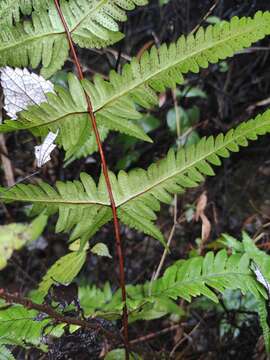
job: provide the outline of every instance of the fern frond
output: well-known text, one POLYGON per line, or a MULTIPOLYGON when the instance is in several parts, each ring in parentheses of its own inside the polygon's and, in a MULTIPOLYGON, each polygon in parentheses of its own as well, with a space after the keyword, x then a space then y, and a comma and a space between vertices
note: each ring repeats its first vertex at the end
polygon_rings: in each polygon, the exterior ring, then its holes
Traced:
MULTIPOLYGON (((183 75, 189 71, 198 72, 200 67, 207 67, 209 63, 214 63, 230 56, 270 33, 270 12, 258 12, 254 18, 234 18, 229 22, 222 22, 214 26, 210 26, 204 30, 200 28, 195 36, 181 37, 178 42, 169 46, 163 45, 158 49, 154 47, 150 52, 145 52, 140 61, 133 59, 130 64, 125 65, 121 75, 113 71, 110 75, 110 81, 103 80, 100 76, 96 76, 93 83, 87 80, 83 81, 83 86, 91 99, 98 124, 104 139, 106 136, 108 129, 120 131, 144 140, 151 140, 131 120, 142 118, 136 109, 136 104, 148 108, 157 103, 158 99, 156 93, 162 91, 168 87, 172 87, 183 82, 183 75)), ((28 129, 36 134, 43 129, 55 131, 57 127, 61 127, 60 140, 67 154, 66 159, 77 158, 93 151, 96 147, 93 135, 89 140, 89 133, 90 125, 86 115, 87 109, 83 101, 76 96, 76 90, 80 95, 82 92, 78 85, 74 86, 69 85, 69 91, 60 88, 56 89, 57 95, 49 95, 49 105, 42 105, 40 110, 37 106, 31 107, 28 111, 21 113, 17 122, 8 121, 0 127, 0 132, 22 129, 28 129)), ((33 58, 40 53, 33 48, 33 58)), ((65 41, 59 40, 59 46, 64 46, 65 41)), ((51 56, 52 52, 46 52, 45 56, 51 56)), ((55 37, 55 42, 58 42, 58 37, 55 37)), ((60 32, 61 25, 57 24, 60 32)), ((48 57, 48 63, 52 62, 48 57)), ((18 58, 24 55, 19 54, 18 58)), ((52 61, 53 66, 56 62, 52 61)))
MULTIPOLYGON (((220 302, 216 293, 224 293, 226 289, 239 290, 244 294, 250 292, 259 301, 264 301, 263 299, 266 295, 261 286, 257 281, 249 267, 250 259, 248 254, 238 254, 228 255, 225 250, 221 250, 216 255, 212 252, 208 252, 204 257, 199 256, 186 260, 180 260, 176 262, 166 270, 163 276, 152 282, 147 282, 141 285, 129 285, 126 287, 127 295, 127 301, 129 312, 129 319, 131 322, 141 319, 157 318, 169 314, 179 314, 179 306, 175 308, 175 301, 181 298, 190 302, 193 298, 202 295, 217 303, 220 302)), ((109 296, 105 296, 104 290, 93 287, 79 288, 81 304, 88 314, 101 316, 106 318, 114 315, 116 318, 121 316, 122 302, 120 289, 116 291, 112 296, 110 291, 109 296), (100 301, 94 302, 95 295, 100 301)))
POLYGON ((119 208, 118 213, 120 220, 124 223, 156 238, 162 241, 162 236, 157 228, 153 228, 153 220, 155 220, 155 212, 159 210, 159 202, 170 203, 172 199, 171 194, 182 193, 187 188, 195 187, 203 180, 205 175, 214 176, 213 166, 221 165, 221 158, 230 156, 230 152, 235 152, 239 151, 239 146, 248 146, 248 140, 255 140, 258 136, 270 132, 270 109, 263 114, 258 116, 254 119, 250 120, 239 125, 236 129, 232 129, 225 135, 221 134, 216 137, 202 138, 197 145, 188 146, 186 149, 181 149, 175 154, 173 150, 169 151, 167 157, 159 162, 150 166, 147 171, 139 169, 127 173, 120 171, 117 180, 111 176, 116 203, 119 208))
POLYGON ((205 257, 196 257, 185 261, 181 260, 177 262, 166 270, 162 278, 152 284, 151 295, 156 296, 166 295, 174 299, 180 297, 188 301, 193 297, 203 295, 217 303, 218 299, 213 289, 222 293, 227 289, 240 289, 244 295, 248 290, 257 298, 261 297, 262 290, 252 273, 249 267, 250 259, 247 254, 235 254, 228 256, 225 250, 221 250, 215 256, 213 252, 208 252, 205 257))
MULTIPOLYGON (((211 64, 232 56, 237 52, 248 47, 253 43, 261 39, 270 33, 270 12, 263 12, 258 11, 253 18, 244 18, 233 17, 230 22, 222 21, 214 26, 210 25, 206 29, 200 28, 195 35, 181 36, 176 43, 173 43, 168 46, 164 43, 158 50, 154 45, 149 52, 145 51, 140 60, 133 58, 130 64, 124 66, 121 75, 111 70, 109 82, 98 78, 97 88, 99 93, 104 93, 95 109, 96 113, 109 103, 115 102, 118 99, 126 99, 134 102, 143 107, 148 108, 158 103, 158 98, 156 94, 183 82, 183 74, 190 72, 198 73, 200 68, 206 68, 211 64)), ((90 97, 95 98, 95 90, 88 80, 84 80, 83 84, 90 97)))
MULTIPOLYGON (((84 154, 87 151, 96 149, 96 141, 91 127, 91 123, 88 114, 86 101, 84 91, 78 79, 71 73, 68 76, 68 82, 69 90, 59 87, 55 87, 56 94, 50 93, 46 93, 47 101, 38 105, 31 106, 26 110, 19 113, 17 121, 8 120, 2 125, 0 125, 0 132, 5 132, 15 130, 26 129, 30 131, 35 135, 44 135, 51 131, 56 132, 59 128, 59 142, 67 153, 66 159, 70 158, 75 151, 79 151, 84 154)), ((146 141, 152 141, 137 124, 133 121, 141 117, 135 108, 133 103, 118 101, 103 108, 97 115, 97 121, 102 140, 107 135, 108 129, 119 131, 146 141), (119 114, 120 107, 124 113, 124 117, 119 114), (129 115, 127 120, 127 113, 129 115)), ((97 102, 93 102, 94 109, 97 102)))
POLYGON ((122 39, 124 36, 119 30, 118 22, 125 22, 127 19, 127 11, 133 10, 137 6, 143 6, 147 4, 149 0, 74 0, 70 2, 62 1, 61 5, 63 13, 68 22, 72 37, 75 43, 82 47, 91 48, 101 48, 112 44, 122 39))
MULTIPOLYGON (((48 77, 61 68, 68 56, 69 48, 64 29, 54 4, 53 1, 49 1, 47 10, 40 9, 31 13, 32 19, 12 26, 9 21, 1 26, 0 41, 0 66, 8 65, 18 67, 22 66, 25 67, 29 65, 33 68, 35 68, 42 64, 42 75, 48 77)), ((83 47, 92 47, 98 48, 107 46, 121 39, 123 36, 118 30, 118 26, 117 21, 126 21, 126 11, 132 9, 137 5, 144 5, 148 2, 145 0, 123 0, 119 1, 111 0, 62 0, 60 4, 74 42, 83 47)), ((29 12, 33 3, 40 4, 42 0, 32 0, 11 9, 10 16, 14 16, 18 19, 18 12, 20 9, 25 12, 29 12)), ((5 13, 4 5, 1 13, 5 13)), ((9 9, 9 1, 6 8, 9 9)))
MULTIPOLYGON (((170 150, 166 158, 150 166, 148 170, 136 169, 128 173, 120 171, 117 177, 110 172, 110 178, 119 218, 122 222, 163 242, 163 237, 160 231, 154 226, 154 221, 161 202, 169 204, 172 198, 172 194, 181 193, 186 189, 197 186, 204 179, 205 175, 214 175, 213 166, 221 165, 221 158, 229 157, 231 152, 238 152, 240 146, 247 146, 249 140, 256 140, 259 135, 263 135, 270 131, 270 110, 255 118, 241 124, 236 129, 232 129, 225 135, 221 134, 216 137, 202 138, 197 145, 193 145, 175 152, 170 150)), ((89 174, 81 173, 79 181, 69 182, 56 182, 56 189, 42 182, 39 186, 19 184, 8 191, 3 190, 0 197, 5 202, 17 201, 33 203, 33 210, 36 214, 46 209, 48 214, 59 213, 56 231, 68 231, 72 230, 71 241, 81 237, 84 242, 91 236, 104 224, 112 219, 109 199, 104 177, 100 177, 98 187, 89 174)))

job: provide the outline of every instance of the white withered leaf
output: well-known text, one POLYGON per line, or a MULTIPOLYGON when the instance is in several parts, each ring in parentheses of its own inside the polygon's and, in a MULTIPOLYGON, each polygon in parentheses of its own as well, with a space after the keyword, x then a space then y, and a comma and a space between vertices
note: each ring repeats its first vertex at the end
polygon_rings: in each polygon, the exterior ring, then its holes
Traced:
POLYGON ((58 129, 56 133, 50 132, 48 134, 41 145, 37 146, 35 146, 35 155, 37 163, 37 167, 41 167, 46 163, 51 160, 50 153, 55 149, 56 145, 53 143, 56 138, 58 134, 59 130, 58 129))
POLYGON ((42 76, 39 76, 34 73, 30 73, 25 67, 24 69, 7 67, 2 67, 0 70, 0 77, 1 85, 3 89, 4 97, 4 108, 10 118, 15 120, 17 117, 17 113, 21 111, 26 109, 30 105, 38 105, 43 102, 47 102, 46 96, 45 94, 49 92, 54 92, 53 84, 49 81, 45 80, 42 76))
POLYGON ((270 284, 266 279, 257 265, 254 261, 252 261, 251 268, 252 272, 253 271, 256 276, 257 281, 263 285, 266 290, 268 294, 268 297, 270 297, 270 284))

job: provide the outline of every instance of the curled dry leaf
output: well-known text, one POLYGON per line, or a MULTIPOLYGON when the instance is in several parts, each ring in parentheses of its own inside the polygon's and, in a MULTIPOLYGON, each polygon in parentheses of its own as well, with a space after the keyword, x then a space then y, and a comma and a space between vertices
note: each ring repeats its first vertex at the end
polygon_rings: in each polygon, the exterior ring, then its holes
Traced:
POLYGON ((53 143, 56 138, 58 134, 59 130, 58 129, 56 133, 50 132, 48 134, 41 145, 37 146, 35 146, 35 155, 37 163, 37 167, 41 167, 46 163, 51 160, 50 153, 55 149, 56 145, 53 143))
POLYGON ((257 281, 262 284, 265 289, 266 289, 269 300, 270 298, 270 285, 269 283, 264 276, 257 264, 253 261, 252 260, 250 268, 251 268, 252 272, 253 271, 256 276, 257 281))
POLYGON ((17 113, 21 111, 26 109, 30 105, 38 105, 42 103, 47 101, 46 93, 50 92, 54 92, 53 84, 42 77, 34 73, 30 73, 26 68, 22 69, 18 68, 13 69, 9 66, 0 68, 0 73, 1 85, 3 89, 4 97, 4 108, 11 119, 17 119, 17 113))
POLYGON ((206 208, 207 204, 207 195, 206 191, 204 191, 199 198, 196 209, 195 218, 196 221, 200 220, 198 219, 200 218, 202 222, 202 229, 201 236, 202 242, 203 242, 207 241, 210 235, 211 229, 211 224, 204 212, 206 208))

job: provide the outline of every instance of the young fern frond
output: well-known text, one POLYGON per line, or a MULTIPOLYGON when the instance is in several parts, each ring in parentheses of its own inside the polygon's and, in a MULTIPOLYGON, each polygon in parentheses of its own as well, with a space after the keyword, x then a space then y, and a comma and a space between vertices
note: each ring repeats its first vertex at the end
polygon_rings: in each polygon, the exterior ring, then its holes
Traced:
MULTIPOLYGON (((30 65, 33 69, 42 64, 41 74, 46 77, 53 75, 57 70, 61 68, 68 56, 69 48, 64 29, 61 21, 58 15, 53 0, 48 3, 48 10, 39 10, 32 12, 31 19, 14 25, 8 24, 2 24, 0 36, 0 66, 8 65, 17 67, 30 65)), ((102 48, 118 41, 124 36, 119 32, 117 21, 126 21, 126 14, 127 10, 131 10, 137 5, 145 5, 148 0, 69 0, 62 0, 60 4, 62 9, 63 15, 67 22, 73 41, 82 47, 102 48)), ((31 2, 29 0, 25 5, 20 8, 29 11, 31 2)), ((15 16, 17 20, 18 14, 18 5, 14 12, 15 16)), ((40 4, 39 0, 35 3, 40 4)))
MULTIPOLYGON (((92 102, 98 125, 104 140, 109 130, 116 130, 150 142, 149 137, 137 126, 131 120, 135 120, 141 117, 135 107, 136 103, 146 109, 158 103, 157 93, 163 91, 168 87, 172 87, 183 82, 183 75, 190 71, 198 72, 200 67, 205 68, 211 63, 215 63, 230 56, 257 41, 270 33, 270 12, 259 12, 252 18, 240 18, 235 17, 229 22, 224 21, 214 26, 210 25, 207 29, 200 28, 196 34, 187 37, 182 36, 177 42, 168 47, 164 44, 158 49, 154 46, 150 52, 145 52, 140 60, 134 58, 130 64, 125 65, 121 75, 113 71, 110 74, 110 81, 105 81, 99 76, 95 77, 93 83, 85 79, 82 83, 92 102)), ((93 136, 89 139, 90 124, 86 115, 87 111, 85 101, 78 99, 78 94, 83 97, 82 91, 78 83, 70 74, 69 91, 56 88, 57 95, 48 95, 49 104, 44 104, 39 107, 34 106, 21 113, 17 121, 13 122, 8 121, 0 127, 0 132, 22 129, 30 129, 35 135, 41 129, 54 131, 60 127, 60 142, 67 153, 65 159, 76 158, 90 153, 96 149, 93 136)))
MULTIPOLYGON (((156 213, 160 207, 160 202, 169 204, 172 199, 171 195, 184 192, 186 188, 196 187, 203 180, 205 175, 214 175, 213 165, 217 166, 221 164, 220 158, 229 157, 231 152, 238 152, 240 146, 247 146, 249 140, 256 140, 259 135, 263 135, 270 131, 270 109, 263 114, 239 125, 236 129, 232 129, 225 135, 221 134, 216 137, 202 138, 197 145, 193 145, 175 152, 171 149, 163 160, 151 165, 148 170, 136 169, 127 173, 121 170, 117 177, 110 172, 110 178, 119 218, 124 224, 141 231, 163 242, 163 236, 153 223, 156 218, 156 213)), ((29 202, 34 204, 33 212, 38 213, 46 209, 49 214, 59 212, 59 216, 55 231, 68 231, 72 230, 71 241, 81 237, 83 242, 90 238, 101 226, 110 220, 112 216, 109 199, 104 178, 102 175, 97 186, 89 174, 82 173, 79 181, 69 182, 56 182, 56 189, 43 182, 39 186, 19 184, 8 191, 3 191, 0 198, 6 202, 14 201, 29 202)))

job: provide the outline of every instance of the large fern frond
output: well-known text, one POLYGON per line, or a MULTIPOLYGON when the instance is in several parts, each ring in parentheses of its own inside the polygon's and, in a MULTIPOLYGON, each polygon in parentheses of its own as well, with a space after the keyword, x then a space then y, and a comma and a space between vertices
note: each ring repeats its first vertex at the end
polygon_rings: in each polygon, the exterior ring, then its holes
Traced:
MULTIPOLYGON (((199 143, 178 151, 170 150, 165 158, 157 163, 151 165, 148 170, 136 169, 128 173, 120 171, 117 177, 111 172, 110 176, 114 197, 118 211, 118 216, 123 223, 152 236, 163 243, 163 236, 154 224, 156 213, 160 207, 160 202, 169 204, 172 198, 171 194, 181 193, 187 188, 194 187, 204 180, 205 175, 214 175, 213 166, 222 164, 220 158, 229 157, 230 153, 239 151, 239 146, 248 146, 248 140, 256 140, 258 136, 270 132, 270 109, 263 114, 239 125, 236 129, 232 129, 225 135, 221 134, 216 137, 202 138, 199 143)), ((82 173, 79 181, 69 182, 56 182, 56 189, 43 182, 39 186, 19 184, 7 191, 3 190, 0 197, 4 202, 17 201, 34 203, 33 213, 39 213, 45 209, 50 214, 59 212, 59 216, 55 231, 68 231, 73 229, 71 240, 82 237, 84 241, 91 237, 102 225, 109 221, 112 217, 108 195, 104 177, 100 178, 98 186, 88 174, 82 173)))
MULTIPOLYGON (((30 66, 35 69, 41 63, 43 68, 41 72, 45 77, 49 77, 62 66, 68 56, 69 47, 64 29, 53 2, 48 2, 48 10, 39 9, 31 13, 32 19, 17 24, 13 26, 7 23, 1 25, 0 42, 0 66, 30 66)), ((70 0, 72 1, 62 0, 60 4, 72 37, 75 43, 83 47, 87 47, 98 48, 107 46, 121 39, 123 36, 118 30, 118 26, 117 21, 126 21, 126 10, 131 10, 137 5, 145 5, 148 0, 70 0)), ((11 11, 10 16, 15 16, 17 19, 19 9, 28 12, 32 1, 28 1, 22 6, 14 8, 14 12, 11 11)), ((40 3, 40 0, 36 0, 36 3, 40 3)), ((1 13, 5 13, 5 7, 1 13)), ((6 8, 9 8, 9 1, 6 8)))
MULTIPOLYGON (((135 58, 129 64, 124 66, 122 75, 112 71, 110 75, 110 81, 103 80, 100 76, 96 76, 93 83, 86 80, 82 83, 92 101, 99 127, 104 139, 109 129, 119 130, 145 140, 149 140, 136 126, 131 122, 126 122, 125 120, 139 119, 140 115, 136 110, 135 104, 148 108, 157 103, 157 92, 163 91, 167 87, 172 87, 183 82, 183 75, 189 71, 198 72, 200 67, 207 67, 209 63, 214 63, 230 56, 270 33, 270 12, 258 12, 254 18, 240 18, 235 17, 229 22, 222 22, 214 26, 210 26, 204 30, 200 28, 196 34, 187 37, 182 36, 177 42, 168 47, 164 44, 158 49, 154 46, 150 52, 145 52, 140 61, 135 58)), ((82 91, 77 83, 76 87, 69 85, 69 91, 61 89, 56 90, 58 95, 49 96, 49 105, 43 105, 40 110, 36 105, 32 107, 27 111, 22 113, 16 122, 8 122, 0 128, 0 132, 26 128, 33 131, 40 128, 53 131, 59 127, 63 129, 60 133, 60 141, 67 153, 66 158, 79 157, 96 149, 93 135, 89 140, 89 132, 90 126, 86 116, 86 104, 76 96, 76 92, 83 96, 82 91)), ((50 51, 44 55, 49 56, 47 64, 51 62, 50 51)), ((63 46, 63 40, 59 42, 59 47, 63 46)), ((37 56, 33 54, 32 61, 37 56)))
MULTIPOLYGON (((244 294, 248 292, 252 293, 259 302, 264 302, 263 298, 266 297, 266 293, 260 284, 256 280, 256 278, 249 267, 250 263, 250 257, 247 253, 227 255, 226 250, 221 250, 216 255, 212 252, 208 252, 204 257, 199 256, 186 260, 180 260, 176 262, 165 271, 164 275, 155 281, 146 283, 141 285, 129 285, 126 287, 127 295, 127 300, 130 321, 150 318, 154 313, 157 318, 166 314, 179 312, 179 308, 172 306, 173 302, 181 298, 190 302, 193 298, 202 295, 217 303, 219 300, 217 293, 224 293, 226 289, 239 290, 244 294)), ((120 289, 116 291, 113 295, 109 291, 109 296, 105 296, 104 290, 93 288, 80 289, 80 295, 81 303, 88 314, 100 315, 104 317, 117 316, 117 311, 113 312, 112 310, 118 310, 118 317, 121 317, 121 308, 122 302, 120 289), (102 301, 94 302, 93 300, 96 295, 102 301)))

